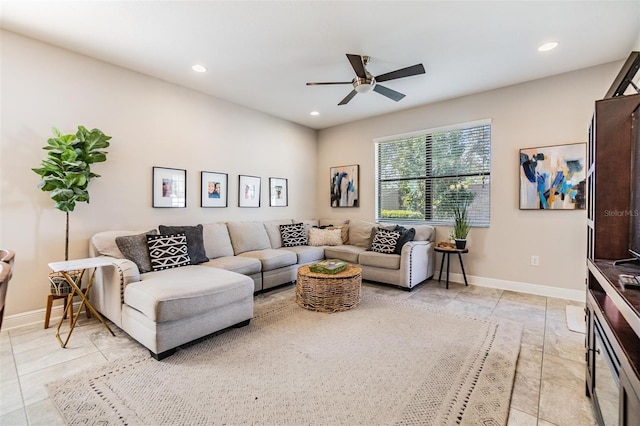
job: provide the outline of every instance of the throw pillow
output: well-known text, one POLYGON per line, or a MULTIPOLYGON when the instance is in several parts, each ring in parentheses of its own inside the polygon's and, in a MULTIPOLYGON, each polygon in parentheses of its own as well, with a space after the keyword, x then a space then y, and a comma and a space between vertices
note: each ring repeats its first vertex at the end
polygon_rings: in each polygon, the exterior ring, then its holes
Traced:
POLYGON ((310 228, 309 233, 308 244, 312 246, 333 246, 342 245, 341 230, 339 229, 328 229, 310 228))
POLYGON ((400 232, 400 237, 397 242, 394 251, 395 254, 401 254, 402 248, 407 242, 414 240, 416 232, 415 228, 405 228, 399 225, 393 230, 399 232, 400 232))
POLYGON ((157 231, 154 229, 142 234, 116 237, 115 240, 117 246, 125 258, 134 262, 137 266, 140 273, 144 273, 152 271, 151 261, 149 256, 149 252, 147 242, 146 235, 157 235, 157 231))
POLYGON ((157 271, 184 266, 191 264, 190 256, 188 255, 187 236, 183 233, 171 235, 146 235, 152 269, 153 271, 157 271))
POLYGON ((292 247, 296 246, 307 245, 307 234, 305 229, 303 223, 298 223, 294 224, 286 224, 280 225, 280 230, 283 247, 292 247))
POLYGON ((206 254, 203 236, 203 226, 200 224, 196 226, 170 226, 160 225, 159 228, 160 234, 165 235, 170 235, 182 233, 185 234, 187 243, 188 253, 191 260, 191 264, 197 264, 206 262, 209 260, 206 254))
POLYGON ((377 227, 373 227, 371 230, 369 240, 368 239, 367 251, 371 251, 374 238, 376 234, 379 229, 383 229, 391 231, 395 230, 396 226, 395 224, 391 225, 380 225, 377 227))
POLYGON ((341 234, 342 244, 345 245, 349 243, 349 234, 348 225, 344 225, 336 226, 331 225, 326 229, 339 229, 341 230, 341 234))
POLYGON ((372 251, 380 253, 386 253, 390 254, 394 252, 397 242, 400 237, 400 232, 395 231, 391 231, 384 229, 379 228, 375 235, 372 245, 372 251))

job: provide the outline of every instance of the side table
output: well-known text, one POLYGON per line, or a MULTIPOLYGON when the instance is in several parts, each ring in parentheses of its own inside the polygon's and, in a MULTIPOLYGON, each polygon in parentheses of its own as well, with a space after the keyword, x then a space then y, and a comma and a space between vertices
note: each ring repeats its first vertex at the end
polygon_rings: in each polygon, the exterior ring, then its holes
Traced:
POLYGON ((62 347, 65 348, 75 327, 83 307, 95 315, 98 320, 102 323, 113 336, 115 335, 103 318, 95 309, 89 300, 90 290, 93 284, 96 271, 98 267, 111 266, 111 262, 105 259, 97 257, 55 262, 47 264, 52 271, 61 273, 72 289, 70 300, 76 295, 80 297, 82 301, 70 326, 69 332, 64 342, 60 336, 60 330, 68 311, 74 304, 68 303, 56 331, 56 337, 62 347), (86 288, 81 290, 81 280, 85 270, 93 269, 93 270, 86 288), (79 270, 84 272, 78 274, 75 281, 68 272, 79 270))
POLYGON ((447 248, 441 247, 437 247, 433 250, 436 252, 442 253, 442 257, 439 275, 438 282, 442 281, 441 280, 442 272, 445 258, 445 256, 447 260, 446 283, 446 288, 449 289, 449 273, 450 255, 453 253, 457 253, 462 271, 465 284, 466 287, 468 284, 461 254, 466 253, 469 251, 467 248, 463 249, 447 248))

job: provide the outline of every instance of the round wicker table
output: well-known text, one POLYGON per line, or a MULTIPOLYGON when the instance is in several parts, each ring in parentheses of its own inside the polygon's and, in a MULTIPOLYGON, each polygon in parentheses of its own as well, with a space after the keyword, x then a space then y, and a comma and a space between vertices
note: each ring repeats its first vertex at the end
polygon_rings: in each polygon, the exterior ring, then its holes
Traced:
POLYGON ((331 274, 315 273, 310 271, 309 266, 302 266, 298 269, 296 287, 296 303, 303 308, 310 310, 330 313, 348 310, 355 307, 360 303, 361 295, 361 267, 350 265, 343 271, 336 274, 331 274))

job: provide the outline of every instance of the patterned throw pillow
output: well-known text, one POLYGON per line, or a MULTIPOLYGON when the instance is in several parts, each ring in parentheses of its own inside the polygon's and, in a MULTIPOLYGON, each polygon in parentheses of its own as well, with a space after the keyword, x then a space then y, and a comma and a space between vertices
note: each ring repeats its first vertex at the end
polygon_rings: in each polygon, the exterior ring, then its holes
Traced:
POLYGON ((144 273, 152 271, 152 269, 146 237, 146 235, 157 235, 157 231, 154 229, 142 234, 116 237, 115 240, 117 246, 125 258, 134 262, 138 267, 139 273, 144 273))
POLYGON ((157 271, 189 265, 191 262, 188 252, 187 245, 187 239, 184 233, 180 234, 166 235, 146 235, 152 270, 157 271))
POLYGON ((314 246, 335 246, 342 245, 341 230, 339 229, 329 229, 309 228, 309 245, 314 246))
POLYGON ((397 242, 400 237, 400 232, 386 230, 384 229, 378 229, 374 237, 372 244, 372 251, 380 253, 386 253, 390 254, 394 252, 397 242))
POLYGON ((307 234, 305 229, 303 223, 298 223, 294 224, 286 224, 280 225, 280 230, 282 242, 283 247, 292 247, 296 246, 307 245, 307 234))

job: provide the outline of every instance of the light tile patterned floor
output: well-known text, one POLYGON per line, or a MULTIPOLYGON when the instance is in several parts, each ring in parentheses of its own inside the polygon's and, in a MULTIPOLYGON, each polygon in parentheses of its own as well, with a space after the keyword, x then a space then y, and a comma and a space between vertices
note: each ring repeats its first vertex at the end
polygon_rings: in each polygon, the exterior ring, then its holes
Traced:
MULTIPOLYGON (((399 298, 408 298, 452 312, 516 320, 525 324, 512 398, 509 425, 570 426, 595 425, 590 401, 585 395, 584 335, 568 330, 565 319, 565 305, 578 303, 565 300, 453 283, 446 290, 443 283, 428 280, 410 292, 391 287, 365 283, 362 290, 399 298)), ((55 325, 44 331, 41 325, 0 332, 0 425, 53 425, 64 424, 47 395, 45 384, 53 380, 71 375, 121 357, 149 352, 115 327, 116 337, 112 337, 96 319, 85 320, 76 328, 66 349, 61 349, 55 338, 55 325)), ((255 304, 264 304, 277 299, 294 297, 294 286, 290 285, 256 296, 255 304)))

